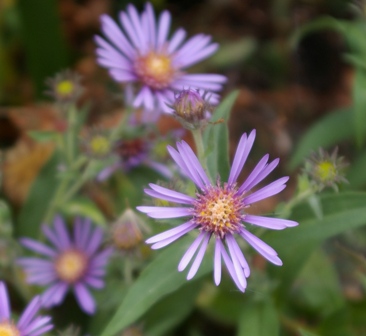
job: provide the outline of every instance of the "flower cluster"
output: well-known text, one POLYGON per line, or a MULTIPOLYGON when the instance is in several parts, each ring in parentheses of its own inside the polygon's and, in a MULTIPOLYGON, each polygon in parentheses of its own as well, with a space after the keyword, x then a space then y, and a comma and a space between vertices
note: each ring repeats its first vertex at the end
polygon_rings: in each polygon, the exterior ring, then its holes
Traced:
POLYGON ((50 287, 41 295, 43 307, 49 307, 60 304, 69 289, 73 289, 80 307, 87 313, 91 314, 95 312, 95 302, 89 291, 88 287, 100 289, 104 287, 103 277, 105 273, 105 267, 112 251, 109 248, 99 251, 103 236, 102 230, 98 228, 92 229, 91 224, 89 219, 77 219, 74 226, 74 240, 70 237, 65 224, 61 217, 55 217, 53 229, 47 226, 43 226, 43 232, 49 241, 54 245, 53 248, 28 238, 23 238, 21 241, 24 246, 32 250, 45 256, 47 259, 28 257, 21 258, 17 261, 24 269, 27 275, 27 283, 50 287))
POLYGON ((278 158, 268 164, 268 154, 262 158, 245 181, 239 187, 237 180, 252 147, 255 137, 255 130, 248 135, 244 133, 238 145, 233 162, 228 181, 222 185, 219 181, 215 184, 212 183, 191 148, 183 141, 177 143, 177 150, 169 146, 168 151, 185 176, 187 176, 192 180, 199 190, 194 197, 153 184, 144 192, 152 197, 184 205, 179 207, 140 206, 136 208, 152 218, 163 219, 185 217, 189 218, 185 223, 151 238, 146 241, 154 249, 158 249, 170 244, 187 233, 197 229, 199 234, 183 256, 178 266, 178 271, 183 271, 194 258, 187 279, 194 277, 203 259, 206 249, 211 238, 215 239, 214 268, 214 280, 217 286, 221 280, 221 260, 223 260, 231 276, 239 289, 244 292, 247 284, 246 278, 250 275, 250 268, 235 238, 239 236, 242 238, 268 260, 276 265, 282 265, 282 261, 278 257, 276 251, 250 232, 244 223, 247 223, 270 229, 278 230, 298 225, 294 221, 283 219, 258 216, 248 214, 245 209, 257 202, 281 192, 285 187, 289 177, 283 177, 252 193, 249 192, 269 175, 279 163, 278 158))

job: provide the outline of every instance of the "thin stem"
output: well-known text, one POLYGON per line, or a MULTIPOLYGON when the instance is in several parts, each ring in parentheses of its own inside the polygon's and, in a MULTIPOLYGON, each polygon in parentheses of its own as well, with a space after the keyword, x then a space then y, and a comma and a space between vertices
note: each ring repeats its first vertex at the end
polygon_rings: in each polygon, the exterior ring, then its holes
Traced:
POLYGON ((315 192, 316 191, 311 188, 309 188, 298 194, 293 198, 286 203, 282 210, 285 216, 289 216, 290 215, 293 208, 295 206, 299 203, 313 195, 315 192))
POLYGON ((197 153, 198 158, 203 168, 206 172, 208 176, 212 179, 210 175, 210 173, 208 169, 204 146, 202 133, 202 129, 196 129, 191 131, 195 142, 197 153))

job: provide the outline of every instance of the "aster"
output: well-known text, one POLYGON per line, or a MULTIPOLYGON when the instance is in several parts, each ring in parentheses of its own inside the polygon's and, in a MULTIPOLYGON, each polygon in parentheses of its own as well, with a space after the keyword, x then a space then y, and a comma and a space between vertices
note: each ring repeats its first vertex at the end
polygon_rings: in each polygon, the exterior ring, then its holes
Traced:
POLYGON ((95 313, 95 302, 90 292, 89 288, 100 289, 104 287, 104 282, 105 268, 112 250, 108 248, 100 251, 100 247, 103 239, 103 231, 99 228, 92 228, 90 220, 86 219, 77 218, 74 225, 73 239, 70 235, 63 220, 60 216, 56 216, 52 228, 46 225, 42 227, 43 233, 52 244, 52 247, 29 238, 21 238, 22 245, 46 257, 47 258, 26 257, 18 259, 18 263, 23 267, 26 274, 28 283, 48 287, 41 296, 43 306, 48 308, 52 306, 59 305, 63 300, 68 290, 72 289, 82 310, 89 314, 95 313))
POLYGON ((129 139, 124 139, 116 142, 113 150, 117 160, 113 163, 105 168, 98 174, 97 178, 99 181, 103 181, 109 178, 115 171, 122 170, 127 172, 138 166, 144 165, 154 170, 164 177, 170 178, 172 174, 168 167, 151 159, 152 150, 156 142, 140 137, 129 139))
POLYGON ((41 300, 39 296, 34 297, 28 305, 16 324, 11 319, 11 311, 6 287, 4 283, 0 281, 0 336, 41 336, 54 327, 51 323, 51 317, 47 316, 36 316, 41 306, 41 300))
POLYGON ((179 91, 186 87, 192 87, 217 92, 221 90, 223 83, 227 80, 224 76, 216 74, 187 74, 184 69, 212 55, 218 49, 218 44, 211 42, 211 36, 199 34, 184 42, 187 33, 181 28, 174 32, 170 39, 168 38, 171 21, 171 14, 167 11, 163 11, 158 19, 155 18, 154 10, 151 4, 147 3, 143 12, 139 15, 135 7, 131 4, 127 6, 127 10, 119 13, 119 19, 121 27, 107 15, 101 15, 101 27, 105 38, 95 36, 97 59, 98 63, 109 70, 110 75, 118 82, 129 84, 137 84, 138 92, 133 100, 133 106, 137 108, 142 107, 148 111, 161 110, 169 113, 170 111, 165 103, 174 101, 174 91, 179 91))
POLYGON ((173 159, 185 175, 191 179, 199 190, 194 197, 153 184, 149 185, 151 189, 145 189, 145 193, 152 197, 183 205, 175 207, 141 206, 136 208, 140 211, 146 213, 150 218, 162 219, 188 217, 186 222, 174 228, 149 238, 145 243, 152 244, 152 249, 158 249, 168 245, 191 231, 198 230, 199 234, 184 254, 178 266, 178 271, 183 271, 194 258, 187 276, 188 280, 194 277, 202 261, 210 239, 214 238, 214 280, 217 286, 221 280, 221 260, 223 260, 232 278, 239 289, 244 293, 247 283, 246 279, 250 274, 250 269, 246 259, 236 240, 237 236, 242 238, 265 258, 275 265, 283 265, 275 250, 249 231, 246 224, 277 230, 298 225, 298 223, 290 220, 251 215, 244 211, 253 204, 281 192, 285 187, 289 177, 283 177, 251 193, 251 190, 255 187, 271 173, 279 163, 279 158, 268 163, 269 155, 265 155, 258 163, 251 173, 241 185, 237 185, 237 179, 246 161, 255 139, 255 129, 249 135, 243 134, 238 145, 227 182, 222 184, 218 179, 217 184, 212 183, 189 145, 183 141, 177 143, 177 150, 168 145, 168 150, 173 159))

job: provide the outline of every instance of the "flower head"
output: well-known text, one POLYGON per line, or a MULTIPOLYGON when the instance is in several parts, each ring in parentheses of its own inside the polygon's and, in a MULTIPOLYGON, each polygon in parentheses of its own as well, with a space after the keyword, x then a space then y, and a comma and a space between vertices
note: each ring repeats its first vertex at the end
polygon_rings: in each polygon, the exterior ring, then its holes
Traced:
POLYGON ((122 214, 112 226, 111 229, 111 239, 114 247, 117 250, 125 253, 134 251, 140 245, 143 240, 143 231, 148 232, 149 230, 139 217, 133 210, 128 208, 122 214))
POLYGON ((140 16, 133 4, 128 5, 126 11, 119 14, 120 28, 107 14, 101 17, 102 30, 106 39, 96 35, 95 41, 98 47, 96 51, 98 63, 109 69, 110 74, 116 81, 124 83, 137 83, 139 91, 134 98, 133 107, 143 107, 150 111, 156 109, 169 112, 166 102, 174 101, 174 90, 181 90, 185 87, 194 87, 215 92, 219 91, 226 80, 225 76, 214 74, 186 74, 184 69, 212 55, 219 45, 211 42, 211 37, 201 34, 194 36, 183 44, 186 34, 183 29, 178 29, 169 40, 168 38, 171 21, 171 14, 167 11, 163 11, 158 20, 156 20, 152 5, 147 3, 145 9, 140 16))
POLYGON ((106 265, 112 249, 107 249, 99 251, 103 236, 102 230, 98 228, 92 229, 89 219, 77 219, 74 228, 74 236, 72 240, 61 217, 55 217, 53 229, 47 226, 43 226, 43 232, 48 239, 54 246, 50 247, 29 238, 23 238, 21 241, 24 246, 47 257, 46 259, 25 257, 18 259, 18 263, 23 266, 26 273, 28 283, 50 287, 41 295, 42 303, 45 307, 49 307, 60 304, 69 289, 73 289, 81 309, 90 314, 95 313, 95 302, 89 291, 88 287, 98 288, 99 289, 104 287, 104 283, 103 279, 106 265))
POLYGON ((65 70, 57 74, 54 78, 50 78, 46 80, 46 85, 47 83, 49 89, 45 92, 50 96, 60 103, 68 103, 75 102, 79 98, 83 91, 83 89, 80 83, 81 79, 81 76, 69 70, 65 70))
POLYGON ((196 89, 186 89, 188 90, 183 90, 176 95, 174 103, 171 107, 172 107, 173 111, 173 116, 179 120, 185 128, 192 130, 195 129, 200 128, 206 125, 212 109, 208 99, 210 95, 206 92, 202 92, 196 89))
POLYGON ((113 145, 112 141, 108 137, 107 133, 102 130, 97 128, 93 128, 84 136, 82 137, 81 142, 81 147, 85 154, 90 157, 96 159, 104 159, 111 155, 113 149, 113 145))
POLYGON ((212 184, 191 148, 183 141, 177 143, 178 151, 169 146, 168 151, 183 173, 191 179, 199 189, 195 198, 154 184, 150 184, 150 189, 145 189, 145 193, 153 197, 184 205, 176 207, 141 206, 136 208, 153 218, 168 218, 189 217, 187 221, 179 226, 150 238, 146 242, 152 245, 152 249, 159 249, 173 242, 190 231, 197 229, 199 234, 182 258, 178 266, 178 271, 183 271, 188 265, 196 254, 187 277, 188 281, 195 275, 201 263, 211 236, 215 241, 214 270, 214 279, 217 286, 221 280, 221 259, 223 259, 230 274, 239 289, 244 292, 246 287, 246 279, 250 274, 249 266, 235 238, 240 236, 264 257, 271 262, 277 265, 282 265, 282 261, 278 257, 276 251, 254 235, 246 227, 246 223, 271 229, 279 230, 298 225, 295 221, 251 215, 244 211, 254 203, 276 194, 285 188, 288 177, 283 177, 252 193, 249 192, 271 173, 278 164, 279 158, 268 164, 268 154, 263 157, 245 181, 239 186, 236 181, 252 147, 255 137, 255 131, 252 131, 248 137, 245 133, 241 138, 233 162, 228 181, 223 184, 219 182, 212 184))
POLYGON ((305 166, 304 172, 309 175, 314 184, 321 190, 326 187, 331 187, 336 190, 338 190, 338 184, 348 182, 344 176, 344 171, 347 165, 343 157, 338 157, 338 148, 335 148, 331 155, 320 147, 318 153, 313 153, 310 158, 306 161, 305 166))
POLYGON ((39 336, 44 334, 53 328, 53 326, 50 322, 52 317, 46 316, 42 316, 36 317, 37 313, 41 307, 41 300, 39 296, 34 297, 19 319, 16 325, 11 319, 11 315, 8 295, 5 284, 2 282, 0 282, 0 336, 39 336))
POLYGON ((128 139, 127 138, 116 142, 112 148, 117 160, 111 165, 102 170, 98 175, 97 180, 103 181, 110 177, 114 172, 120 169, 127 172, 136 167, 144 165, 153 169, 163 176, 167 177, 171 177, 171 173, 168 167, 160 163, 154 161, 150 158, 152 150, 154 146, 154 141, 145 137, 138 137, 134 138, 128 139))

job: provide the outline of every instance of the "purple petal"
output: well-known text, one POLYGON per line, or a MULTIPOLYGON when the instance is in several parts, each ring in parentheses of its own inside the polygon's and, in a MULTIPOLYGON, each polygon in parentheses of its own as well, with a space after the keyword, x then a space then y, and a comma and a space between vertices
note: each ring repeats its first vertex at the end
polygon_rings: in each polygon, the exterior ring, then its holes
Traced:
POLYGON ((242 193, 249 189, 248 186, 253 182, 266 166, 269 158, 269 156, 267 153, 258 163, 255 167, 251 173, 239 189, 239 193, 242 193))
POLYGON ((104 287, 105 285, 104 281, 98 278, 90 276, 88 276, 84 279, 85 283, 94 288, 100 289, 104 287))
POLYGON ((154 50, 156 47, 156 24, 154 11, 152 6, 150 3, 146 3, 145 12, 146 13, 147 29, 149 36, 149 40, 151 44, 151 46, 154 50))
POLYGON ((128 5, 127 8, 128 13, 132 24, 140 42, 140 50, 143 54, 144 53, 146 52, 148 47, 149 47, 146 40, 144 31, 143 30, 139 16, 135 7, 131 5, 128 5))
POLYGON ((78 237, 75 236, 74 238, 76 246, 82 250, 86 249, 87 246, 90 238, 91 230, 91 224, 90 219, 86 218, 85 219, 81 219, 80 222, 76 223, 80 226, 80 236, 78 237))
POLYGON ((167 149, 169 153, 178 166, 182 171, 183 174, 189 178, 190 178, 198 187, 201 183, 199 179, 197 181, 196 179, 192 174, 188 168, 186 164, 182 158, 180 153, 170 146, 167 146, 167 149))
POLYGON ((167 38, 170 26, 171 18, 170 13, 167 11, 163 11, 160 16, 158 27, 157 38, 157 48, 160 50, 165 45, 167 38))
MULTIPOLYGON (((150 183, 149 185, 151 189, 153 189, 155 195, 160 195, 158 196, 152 196, 154 197, 178 203, 187 204, 191 205, 195 199, 194 198, 179 192, 168 189, 169 188, 162 187, 158 185, 150 183)), ((145 189, 145 192, 148 193, 149 189, 145 189)))
POLYGON ((193 263, 187 276, 187 280, 189 280, 193 278, 197 272, 202 261, 209 241, 211 235, 208 233, 206 233, 201 246, 193 263))
POLYGON ((136 207, 136 209, 142 212, 147 214, 149 217, 154 218, 160 219, 171 218, 177 218, 181 217, 190 216, 191 214, 190 209, 188 208, 174 207, 165 207, 145 206, 140 206, 136 207))
POLYGON ((122 167, 121 163, 118 162, 114 164, 105 168, 100 172, 98 174, 96 179, 101 182, 106 180, 107 179, 118 169, 122 167))
POLYGON ((205 236, 205 232, 201 232, 187 250, 183 256, 178 266, 178 271, 183 271, 187 266, 188 265, 199 246, 201 242, 205 236))
POLYGON ((68 288, 68 285, 64 283, 60 282, 59 282, 48 288, 41 296, 42 306, 46 308, 48 308, 54 305, 58 305, 61 302, 65 295, 68 288))
POLYGON ((241 234, 242 237, 255 249, 264 257, 271 262, 276 265, 280 266, 282 265, 282 261, 278 258, 277 253, 274 249, 265 243, 257 237, 244 229, 242 229, 241 234))
POLYGON ((244 198, 244 204, 248 205, 269 197, 274 195, 282 191, 287 186, 283 183, 286 183, 288 181, 289 177, 283 177, 266 186, 262 188, 250 195, 244 198))
POLYGON ((42 230, 45 235, 48 239, 58 250, 62 250, 63 247, 61 242, 59 240, 57 236, 51 228, 47 225, 43 225, 42 228, 42 230))
POLYGON ((227 240, 227 244, 232 262, 234 267, 235 273, 239 282, 242 287, 242 288, 246 288, 247 283, 245 275, 244 270, 241 265, 239 260, 238 259, 232 244, 230 240, 227 240))
POLYGON ((183 232, 185 233, 191 231, 195 226, 196 228, 196 224, 190 221, 189 221, 174 228, 163 232, 152 237, 146 240, 146 243, 149 244, 156 243, 162 240, 164 240, 171 237, 183 232))
POLYGON ((137 80, 137 76, 133 73, 126 71, 118 69, 110 69, 109 72, 112 77, 118 82, 133 82, 137 80))
MULTIPOLYGON (((189 160, 190 164, 190 165, 187 166, 190 167, 190 166, 196 170, 203 183, 206 185, 210 185, 211 183, 201 164, 197 158, 193 151, 190 147, 185 141, 181 141, 180 144, 181 150, 180 148, 181 155, 183 150, 184 156, 189 160)), ((179 143, 177 143, 178 149, 179 147, 179 143)), ((184 159, 183 154, 182 157, 184 159)))
POLYGON ((171 179, 173 176, 172 172, 171 171, 166 165, 153 161, 149 160, 145 160, 144 163, 147 166, 151 168, 167 179, 171 179))
POLYGON ((235 239, 232 235, 227 235, 226 238, 237 258, 242 268, 244 269, 244 273, 245 277, 249 277, 250 273, 250 268, 240 248, 235 239))
POLYGON ((228 180, 228 184, 230 185, 234 183, 237 179, 246 161, 255 139, 256 133, 254 129, 250 134, 248 138, 247 137, 246 133, 243 134, 241 138, 237 147, 232 166, 228 180))
POLYGON ((290 220, 282 219, 278 218, 266 217, 250 215, 246 215, 244 221, 254 225, 256 225, 267 228, 277 230, 281 230, 287 227, 293 227, 298 225, 298 223, 294 221, 290 220))
POLYGON ((39 336, 44 334, 52 329, 53 329, 54 326, 52 324, 48 324, 50 325, 47 325, 34 332, 33 332, 30 334, 26 336, 39 336))
POLYGON ((0 320, 8 320, 10 317, 10 311, 9 300, 6 288, 4 282, 0 281, 0 320))
POLYGON ((279 160, 278 158, 274 160, 260 172, 259 173, 252 181, 248 183, 246 180, 240 188, 239 187, 239 192, 242 193, 253 188, 254 187, 269 175, 277 166, 279 162, 279 160))
POLYGON ((224 262, 230 274, 236 285, 239 289, 240 291, 245 292, 245 290, 246 286, 243 287, 239 281, 234 267, 232 262, 225 249, 220 239, 217 239, 217 243, 221 246, 220 247, 221 254, 224 260, 224 262))
POLYGON ((219 242, 221 240, 217 239, 215 241, 215 246, 214 265, 214 280, 217 287, 220 284, 221 280, 221 246, 219 242))
POLYGON ((186 35, 186 33, 184 29, 181 28, 177 30, 172 37, 169 43, 168 49, 168 53, 171 54, 176 51, 176 50, 180 45, 183 41, 186 35))
POLYGON ((107 15, 102 15, 101 18, 102 28, 103 32, 108 39, 125 55, 129 58, 132 59, 135 57, 136 53, 135 49, 132 46, 116 23, 107 15))
POLYGON ((96 309, 94 300, 90 293, 85 286, 79 283, 74 286, 74 291, 78 302, 80 306, 83 311, 89 314, 93 314, 94 313, 96 309))
POLYGON ((71 244, 70 240, 69 235, 64 222, 60 216, 56 216, 54 220, 54 224, 55 232, 57 235, 63 250, 65 250, 69 248, 71 244))
POLYGON ((32 250, 44 255, 51 257, 56 257, 57 255, 56 251, 45 245, 34 240, 27 238, 24 238, 20 239, 21 244, 32 250))
POLYGON ((89 241, 84 251, 90 256, 94 254, 100 246, 103 238, 103 231, 99 228, 95 228, 89 241))
POLYGON ((215 44, 210 44, 210 45, 197 52, 189 57, 184 58, 186 59, 181 59, 180 64, 180 68, 185 68, 201 61, 207 58, 216 52, 219 46, 218 44, 214 43, 215 44))
POLYGON ((23 329, 21 330, 23 335, 34 335, 35 331, 37 334, 37 328, 39 331, 39 328, 43 327, 48 324, 51 320, 51 317, 47 316, 42 316, 44 317, 39 316, 29 324, 23 329))
POLYGON ((168 245, 175 241, 184 235, 192 229, 190 228, 186 228, 186 229, 179 232, 164 239, 163 239, 156 243, 151 246, 152 249, 159 249, 168 245))

